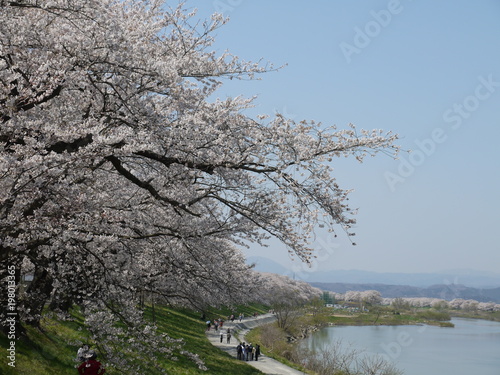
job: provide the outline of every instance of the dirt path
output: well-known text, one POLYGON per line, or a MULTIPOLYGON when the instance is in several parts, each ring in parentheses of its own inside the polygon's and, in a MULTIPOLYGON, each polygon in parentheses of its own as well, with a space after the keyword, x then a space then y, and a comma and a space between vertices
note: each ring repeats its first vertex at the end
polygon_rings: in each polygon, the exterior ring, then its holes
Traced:
MULTIPOLYGON (((263 324, 266 324, 274 321, 275 317, 271 314, 266 314, 256 317, 244 318, 240 323, 237 319, 233 323, 225 321, 222 329, 224 333, 230 327, 232 335, 230 344, 225 343, 227 342, 225 333, 221 344, 220 340, 220 331, 216 331, 212 329, 207 333, 207 336, 213 345, 229 353, 231 356, 236 357, 236 347, 238 343, 244 341, 246 343, 245 336, 251 329, 263 324), (234 332, 237 332, 236 338, 234 332)), ((293 369, 275 360, 264 355, 261 355, 258 361, 247 361, 248 364, 258 369, 266 374, 279 375, 304 375, 303 372, 293 369)))

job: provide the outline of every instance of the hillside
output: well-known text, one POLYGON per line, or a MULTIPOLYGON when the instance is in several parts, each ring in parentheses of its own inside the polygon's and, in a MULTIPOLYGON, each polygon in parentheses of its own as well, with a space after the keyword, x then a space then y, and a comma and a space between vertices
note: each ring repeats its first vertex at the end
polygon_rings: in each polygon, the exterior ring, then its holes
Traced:
MULTIPOLYGON (((43 332, 32 328, 27 329, 28 336, 26 340, 16 340, 16 368, 8 367, 5 355, 0 363, 0 375, 33 375, 76 374, 74 359, 80 342, 89 340, 88 333, 84 331, 81 319, 78 313, 74 312, 72 321, 62 321, 54 317, 43 319, 42 324, 43 332)), ((169 374, 181 374, 185 375, 200 374, 260 374, 257 370, 234 358, 213 346, 205 336, 205 325, 198 312, 162 307, 156 307, 155 312, 156 321, 160 331, 166 332, 172 337, 185 339, 184 349, 197 354, 205 363, 207 371, 200 370, 195 363, 177 350, 177 361, 167 360, 161 361, 161 366, 169 374)), ((107 375, 139 374, 156 375, 162 373, 157 369, 153 368, 149 363, 137 363, 141 370, 137 372, 121 372, 117 369, 107 368, 107 375)), ((256 306, 238 309, 248 316, 254 312, 262 313, 266 311, 256 306)), ((7 353, 8 343, 6 335, 0 334, 0 344, 3 353, 7 353)), ((207 318, 225 317, 230 311, 216 311, 208 314, 207 318)), ((99 358, 104 364, 106 359, 99 358)))
POLYGON ((404 285, 394 285, 370 283, 331 283, 311 282, 310 284, 323 290, 331 291, 339 293, 344 293, 347 291, 353 291, 376 290, 380 292, 383 297, 388 298, 407 297, 405 298, 420 297, 438 298, 446 300, 451 300, 457 298, 470 299, 482 302, 493 302, 500 303, 500 288, 482 289, 469 287, 462 285, 449 284, 432 285, 428 287, 420 287, 404 285))
POLYGON ((438 273, 402 273, 378 272, 358 270, 338 270, 330 269, 326 270, 322 269, 321 265, 313 272, 306 270, 301 272, 292 271, 298 266, 291 261, 287 267, 268 258, 256 256, 250 256, 247 261, 250 264, 254 264, 257 271, 287 275, 293 278, 302 279, 307 282, 326 283, 376 284, 397 285, 401 285, 423 287, 429 287, 433 285, 464 285, 475 288, 482 289, 500 288, 500 273, 487 272, 483 271, 467 269, 445 270, 438 273))

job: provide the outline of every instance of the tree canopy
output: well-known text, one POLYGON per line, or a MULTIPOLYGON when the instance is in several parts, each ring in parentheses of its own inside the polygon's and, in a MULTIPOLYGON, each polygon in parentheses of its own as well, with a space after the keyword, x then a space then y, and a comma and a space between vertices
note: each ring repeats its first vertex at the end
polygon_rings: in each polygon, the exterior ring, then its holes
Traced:
POLYGON ((118 317, 130 330, 148 340, 137 304, 145 294, 168 301, 201 307, 244 300, 244 285, 254 277, 239 248, 250 242, 264 244, 269 235, 279 238, 300 260, 308 262, 313 256, 310 243, 315 227, 320 225, 352 235, 353 213, 346 203, 347 191, 339 187, 332 173, 331 158, 351 156, 361 161, 368 154, 397 152, 394 135, 377 130, 358 130, 353 126, 340 130, 310 121, 296 122, 280 114, 253 118, 243 114, 255 99, 237 98, 217 99, 217 90, 227 78, 253 78, 273 67, 244 61, 228 52, 217 55, 212 45, 215 31, 228 20, 217 14, 201 23, 180 4, 173 8, 161 0, 21 0, 0 2, 0 247, 3 278, 8 265, 15 265, 17 281, 26 272, 35 278, 19 298, 17 308, 23 321, 37 325, 44 304, 63 311, 75 303, 81 306, 96 334, 117 338, 112 323, 118 317))

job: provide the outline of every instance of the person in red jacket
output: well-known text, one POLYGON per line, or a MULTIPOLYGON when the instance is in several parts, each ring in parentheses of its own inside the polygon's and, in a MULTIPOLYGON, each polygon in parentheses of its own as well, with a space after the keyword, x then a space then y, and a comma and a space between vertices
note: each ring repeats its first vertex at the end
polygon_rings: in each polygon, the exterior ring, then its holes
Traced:
POLYGON ((101 375, 105 373, 105 369, 104 368, 100 362, 96 360, 97 356, 95 352, 89 352, 86 357, 86 361, 81 364, 78 368, 78 371, 79 375, 101 375))

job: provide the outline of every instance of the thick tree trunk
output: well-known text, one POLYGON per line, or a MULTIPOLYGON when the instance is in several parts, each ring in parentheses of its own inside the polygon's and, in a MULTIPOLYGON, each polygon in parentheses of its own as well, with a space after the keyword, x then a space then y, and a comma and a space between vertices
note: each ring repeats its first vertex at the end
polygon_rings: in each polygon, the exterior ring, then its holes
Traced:
POLYGON ((49 308, 52 311, 70 312, 69 311, 69 310, 73 304, 73 298, 66 294, 62 294, 58 293, 57 296, 50 301, 49 308))
POLYGON ((26 323, 40 328, 40 321, 43 309, 50 296, 53 289, 52 278, 45 268, 37 268, 34 274, 33 280, 28 287, 26 291, 26 299, 23 300, 25 311, 29 309, 29 313, 22 318, 26 323))

